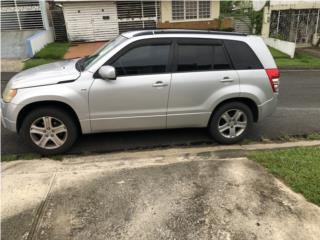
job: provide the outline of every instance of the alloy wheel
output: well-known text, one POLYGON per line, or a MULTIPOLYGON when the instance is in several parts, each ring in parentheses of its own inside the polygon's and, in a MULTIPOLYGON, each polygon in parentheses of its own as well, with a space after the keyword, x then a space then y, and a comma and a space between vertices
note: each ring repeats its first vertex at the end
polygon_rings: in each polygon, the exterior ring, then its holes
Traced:
POLYGON ((244 132, 247 127, 248 122, 246 114, 241 110, 239 109, 229 109, 220 116, 218 123, 218 129, 220 133, 223 137, 231 139, 239 136, 244 132))
POLYGON ((48 116, 44 116, 37 119, 31 124, 30 129, 30 136, 32 141, 38 146, 44 149, 55 149, 60 147, 66 142, 68 135, 68 131, 66 125, 60 120, 56 118, 48 116))

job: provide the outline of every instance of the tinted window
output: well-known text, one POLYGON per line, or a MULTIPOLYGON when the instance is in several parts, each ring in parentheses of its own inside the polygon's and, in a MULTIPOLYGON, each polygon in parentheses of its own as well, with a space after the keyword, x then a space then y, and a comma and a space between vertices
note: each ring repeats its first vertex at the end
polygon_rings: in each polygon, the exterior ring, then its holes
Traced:
POLYGON ((217 46, 214 46, 214 69, 217 70, 224 70, 231 69, 231 67, 228 59, 223 46, 221 45, 217 46))
POLYGON ((153 74, 162 73, 166 72, 166 68, 168 61, 169 57, 170 45, 147 45, 134 48, 125 53, 121 56, 112 64, 116 68, 117 76, 132 75, 153 74))
POLYGON ((178 72, 189 71, 204 71, 213 69, 213 49, 212 45, 178 45, 177 69, 178 72))
POLYGON ((263 68, 259 60, 253 51, 246 43, 238 41, 229 40, 225 40, 225 45, 227 48, 229 54, 233 63, 234 67, 239 70, 242 69, 259 69, 263 68))

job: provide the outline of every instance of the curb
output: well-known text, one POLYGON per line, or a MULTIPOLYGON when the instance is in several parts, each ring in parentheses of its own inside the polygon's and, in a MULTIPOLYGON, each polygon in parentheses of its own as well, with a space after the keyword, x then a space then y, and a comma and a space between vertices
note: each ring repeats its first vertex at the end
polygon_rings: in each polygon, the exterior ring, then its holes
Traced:
POLYGON ((150 157, 157 157, 159 156, 164 157, 181 155, 188 154, 195 154, 207 152, 225 152, 244 151, 267 150, 283 149, 297 147, 307 147, 320 146, 320 140, 313 140, 309 141, 299 141, 295 142, 275 143, 261 143, 257 144, 237 145, 222 145, 209 147, 207 146, 203 146, 183 147, 179 148, 159 149, 145 150, 139 151, 137 150, 121 152, 100 154, 96 154, 85 156, 64 156, 63 161, 73 162, 77 162, 80 160, 87 162, 93 159, 98 160, 110 160, 129 159, 150 157))
MULTIPOLYGON (((67 163, 88 163, 98 161, 130 160, 144 158, 170 157, 184 155, 194 155, 204 153, 216 153, 221 156, 236 155, 234 153, 244 152, 248 151, 265 150, 271 150, 291 148, 298 147, 309 147, 320 146, 320 140, 312 140, 310 141, 302 141, 279 143, 261 143, 257 144, 235 145, 222 145, 209 147, 205 146, 180 147, 164 149, 140 150, 136 150, 119 152, 99 154, 92 154, 83 156, 79 155, 69 155, 63 157, 62 162, 67 163)), ((37 160, 43 160, 48 158, 42 158, 40 159, 34 159, 37 160)), ((235 156, 230 156, 230 158, 235 158, 235 156)), ((23 159, 20 160, 24 161, 23 159)))
POLYGON ((9 175, 15 175, 44 174, 56 172, 58 173, 73 172, 91 172, 103 170, 104 171, 112 171, 125 169, 142 168, 146 167, 167 165, 185 162, 200 161, 247 161, 247 156, 248 151, 279 149, 283 149, 295 147, 301 147, 320 146, 320 140, 314 141, 304 141, 284 143, 274 144, 276 143, 264 144, 240 145, 224 146, 202 147, 189 147, 168 149, 137 151, 130 151, 118 153, 110 153, 97 155, 83 156, 65 156, 62 161, 58 161, 46 158, 37 159, 25 161, 26 160, 20 160, 7 162, 3 162, 1 172, 2 176, 9 175))

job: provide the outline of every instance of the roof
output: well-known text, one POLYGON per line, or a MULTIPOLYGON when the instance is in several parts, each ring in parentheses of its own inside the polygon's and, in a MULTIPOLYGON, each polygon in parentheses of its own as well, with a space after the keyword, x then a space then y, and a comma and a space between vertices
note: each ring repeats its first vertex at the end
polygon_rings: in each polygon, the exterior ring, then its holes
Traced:
POLYGON ((205 30, 201 30, 181 29, 153 29, 155 30, 150 30, 132 31, 123 33, 122 35, 128 38, 136 37, 141 36, 149 35, 164 34, 204 34, 215 35, 244 36, 248 36, 245 34, 233 32, 215 31, 205 30))

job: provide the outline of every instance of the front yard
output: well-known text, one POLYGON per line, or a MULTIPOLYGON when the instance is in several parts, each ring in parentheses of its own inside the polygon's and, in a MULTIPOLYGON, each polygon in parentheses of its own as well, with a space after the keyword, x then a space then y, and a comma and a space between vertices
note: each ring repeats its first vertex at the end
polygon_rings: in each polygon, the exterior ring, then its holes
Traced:
POLYGON ((306 53, 296 53, 294 58, 291 59, 289 56, 273 48, 269 47, 270 51, 274 58, 278 67, 281 68, 289 68, 293 69, 297 68, 302 69, 302 68, 309 69, 320 69, 320 58, 314 57, 306 53))
POLYGON ((283 150, 263 151, 259 151, 249 154, 249 158, 259 163, 268 169, 268 171, 283 180, 287 184, 296 192, 303 194, 306 199, 320 206, 320 147, 308 147, 302 148, 295 148, 283 150))
POLYGON ((53 62, 58 60, 62 60, 65 54, 70 46, 70 43, 63 43, 53 42, 55 43, 50 43, 37 53, 36 53, 34 57, 24 62, 24 69, 28 69, 36 66, 45 64, 53 62))

